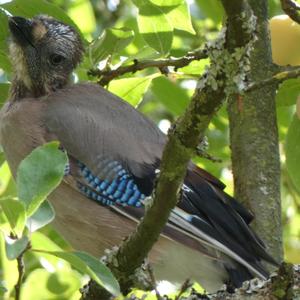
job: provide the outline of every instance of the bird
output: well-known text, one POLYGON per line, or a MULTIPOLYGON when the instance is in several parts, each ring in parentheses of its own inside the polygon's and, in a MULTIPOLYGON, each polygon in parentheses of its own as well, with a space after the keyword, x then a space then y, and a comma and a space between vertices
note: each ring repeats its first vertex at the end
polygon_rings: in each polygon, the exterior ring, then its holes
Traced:
MULTIPOLYGON (((84 48, 80 35, 73 27, 47 15, 38 15, 30 19, 13 15, 8 21, 10 33, 9 54, 13 69, 12 81, 8 99, 0 112, 0 141, 12 173, 16 178, 17 169, 21 161, 37 147, 51 141, 59 141, 62 150, 67 153, 69 162, 63 179, 59 187, 48 196, 56 212, 54 226, 75 249, 85 251, 98 257, 104 254, 105 250, 121 243, 133 230, 144 214, 147 202, 153 191, 163 151, 167 138, 152 121, 126 102, 97 84, 89 82, 72 83, 72 73, 82 60, 84 48)), ((267 280, 269 274, 264 262, 277 265, 273 257, 267 252, 265 244, 249 226, 254 217, 243 205, 224 191, 225 185, 218 179, 193 163, 189 162, 180 197, 176 206, 171 212, 167 223, 149 255, 149 260, 153 266, 155 275, 158 280, 164 279, 179 284, 189 278, 197 281, 209 292, 217 291, 225 283, 234 287, 240 287, 244 281, 256 277, 267 280)))

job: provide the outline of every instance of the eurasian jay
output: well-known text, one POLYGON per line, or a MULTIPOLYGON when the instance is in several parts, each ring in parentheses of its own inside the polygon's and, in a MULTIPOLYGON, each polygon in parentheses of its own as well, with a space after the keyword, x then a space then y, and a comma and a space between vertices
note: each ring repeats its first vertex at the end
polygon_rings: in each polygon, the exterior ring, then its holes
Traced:
MULTIPOLYGON (((8 162, 14 177, 20 162, 36 147, 51 140, 58 140, 69 158, 69 168, 62 183, 51 195, 49 199, 55 208, 56 214, 54 225, 71 244, 75 248, 99 256, 103 254, 105 249, 119 244, 123 238, 129 235, 143 215, 145 198, 151 194, 166 138, 154 123, 127 103, 98 85, 90 83, 71 84, 70 77, 73 71, 82 59, 83 47, 79 34, 72 27, 47 16, 38 16, 31 19, 12 17, 8 20, 11 37, 9 44, 10 56, 14 72, 9 98, 0 113, 0 139, 8 162)), ((243 281, 254 277, 267 278, 268 273, 261 261, 277 264, 266 251, 264 244, 248 225, 254 217, 241 204, 223 191, 224 185, 219 180, 190 162, 182 189, 182 195, 177 207, 173 209, 163 232, 149 255, 157 279, 166 279, 173 282, 180 283, 189 278, 199 281, 201 285, 209 291, 215 291, 224 283, 230 283, 237 287, 241 286, 243 281)))

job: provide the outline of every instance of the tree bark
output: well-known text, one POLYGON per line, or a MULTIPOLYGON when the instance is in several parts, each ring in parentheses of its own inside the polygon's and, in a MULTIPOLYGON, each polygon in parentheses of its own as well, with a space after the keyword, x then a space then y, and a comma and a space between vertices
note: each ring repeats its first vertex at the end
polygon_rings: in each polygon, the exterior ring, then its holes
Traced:
MULTIPOLYGON (((234 177, 235 192, 235 196, 253 212, 255 216, 255 220, 253 226, 267 246, 268 250, 275 259, 281 261, 283 257, 281 220, 280 185, 280 164, 278 144, 278 132, 277 128, 275 94, 277 87, 275 83, 256 90, 250 91, 240 96, 230 97, 228 105, 228 109, 230 125, 230 136, 232 155, 232 165, 234 177)), ((250 82, 258 82, 272 75, 274 71, 274 66, 272 60, 270 41, 268 29, 268 1, 264 0, 250 0, 249 3, 257 19, 257 40, 255 43, 255 48, 252 52, 250 57, 251 69, 249 76, 250 82)))

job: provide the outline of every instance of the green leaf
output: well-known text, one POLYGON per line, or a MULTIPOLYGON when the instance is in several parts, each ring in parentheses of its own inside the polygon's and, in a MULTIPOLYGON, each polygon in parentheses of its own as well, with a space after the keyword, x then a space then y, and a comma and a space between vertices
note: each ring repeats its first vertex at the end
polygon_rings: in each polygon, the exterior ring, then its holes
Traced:
MULTIPOLYGON (((11 71, 11 67, 10 62, 7 55, 8 49, 7 45, 8 29, 8 18, 6 14, 1 9, 1 4, 0 7, 0 69, 2 69, 5 71, 11 71)), ((0 102, 3 102, 7 97, 6 95, 4 99, 2 97, 5 95, 2 95, 1 88, 0 89, 0 102)))
POLYGON ((103 285, 108 291, 114 295, 116 295, 120 294, 120 289, 118 281, 116 280, 114 276, 111 272, 109 268, 98 259, 84 252, 75 251, 74 254, 78 257, 93 271, 103 284, 103 285))
POLYGON ((286 143, 285 147, 286 153, 286 163, 288 172, 297 190, 300 192, 300 170, 299 166, 300 158, 300 121, 296 114, 295 114, 292 122, 290 126, 289 127, 286 139, 286 143))
POLYGON ((145 3, 139 7, 138 24, 139 30, 142 36, 148 45, 163 55, 166 55, 169 51, 172 45, 173 37, 173 26, 169 21, 167 17, 160 8, 151 4, 145 3))
POLYGON ((68 14, 71 18, 78 26, 84 34, 89 34, 95 31, 97 24, 96 25, 95 13, 93 9, 92 3, 89 1, 73 1, 66 4, 69 6, 68 10, 68 14))
POLYGON ((7 258, 10 260, 13 260, 17 258, 26 248, 29 242, 28 237, 26 236, 21 237, 23 238, 17 239, 12 239, 9 237, 5 237, 5 245, 7 258))
POLYGON ((11 232, 11 227, 7 218, 4 212, 5 211, 0 210, 0 230, 5 236, 9 236, 11 232))
POLYGON ((220 23, 222 20, 224 15, 224 11, 221 1, 217 1, 213 0, 214 1, 200 0, 196 0, 196 2, 198 5, 200 9, 200 11, 205 17, 210 18, 216 23, 220 23))
MULTIPOLYGON (((8 83, 0 83, 0 106, 2 106, 5 101, 8 97, 9 87, 10 89, 10 84, 8 83)), ((1 56, 0 58, 0 68, 1 66, 1 56)))
POLYGON ((60 269, 53 273, 51 273, 44 269, 34 269, 28 276, 26 280, 22 286, 21 293, 21 299, 40 300, 64 300, 79 299, 81 294, 78 291, 81 286, 81 282, 79 274, 72 270, 64 269, 60 269), (76 298, 74 298, 74 294, 78 294, 76 298))
POLYGON ((168 6, 166 7, 173 6, 177 6, 182 4, 185 3, 185 0, 148 0, 155 5, 160 6, 168 6))
POLYGON ((64 268, 70 268, 70 264, 66 261, 60 258, 40 251, 40 250, 49 251, 62 251, 62 248, 55 243, 48 235, 48 231, 46 237, 45 233, 44 233, 37 231, 31 235, 31 241, 32 249, 31 254, 39 261, 41 265, 45 266, 45 264, 49 268, 53 270, 58 270, 64 268), (34 249, 38 249, 39 251, 34 251, 34 249))
MULTIPOLYGON (((8 52, 8 50, 6 49, 2 49, 1 46, 1 42, 0 45, 0 68, 4 70, 6 72, 11 72, 11 64, 7 54, 8 52)), ((3 99, 0 99, 1 102, 3 102, 3 99)))
POLYGON ((25 226, 26 216, 25 208, 23 203, 17 200, 11 199, 3 199, 5 200, 0 200, 0 205, 13 231, 17 236, 21 236, 23 232, 25 226))
POLYGON ((49 201, 44 201, 30 218, 28 218, 26 224, 30 231, 31 232, 38 230, 43 227, 50 223, 54 220, 55 216, 54 208, 53 207, 49 201))
POLYGON ((8 291, 6 297, 2 298, 0 297, 1 300, 13 300, 11 299, 10 299, 9 295, 12 295, 16 281, 17 261, 15 260, 8 260, 6 253, 5 244, 5 238, 4 234, 0 234, 0 270, 1 270, 0 274, 0 278, 1 282, 3 280, 8 291))
POLYGON ((109 269, 105 265, 95 258, 86 253, 82 252, 71 252, 49 251, 38 251, 50 254, 63 259, 70 263, 72 266, 80 272, 88 275, 100 285, 102 286, 113 295, 120 295, 120 289, 119 285, 117 281, 109 269))
POLYGON ((134 78, 129 78, 119 79, 112 81, 109 85, 109 91, 117 95, 128 102, 133 106, 136 107, 142 99, 144 94, 146 93, 152 80, 153 76, 148 76, 150 77, 134 78))
POLYGON ((134 33, 131 29, 123 28, 118 29, 114 28, 110 28, 105 30, 102 35, 91 44, 90 49, 90 54, 93 64, 94 64, 106 58, 110 55, 115 54, 123 50, 126 46, 130 44, 134 37, 134 33))
POLYGON ((164 77, 160 77, 152 80, 152 91, 157 98, 157 100, 164 104, 168 110, 177 116, 183 113, 189 102, 190 98, 185 90, 178 85, 173 83, 168 79, 164 77))
POLYGON ((30 216, 37 210, 40 205, 46 198, 59 184, 64 176, 64 172, 67 161, 67 154, 58 149, 59 143, 57 142, 52 142, 37 148, 21 162, 17 172, 17 178, 18 196, 21 201, 24 202, 28 216, 30 216))
POLYGON ((196 75, 198 76, 204 72, 205 68, 209 63, 209 59, 202 59, 198 61, 195 61, 197 60, 191 62, 190 64, 184 67, 180 68, 179 67, 179 71, 185 73, 183 74, 192 75, 196 75))
POLYGON ((183 1, 181 5, 171 10, 163 9, 169 21, 172 25, 174 28, 188 32, 195 35, 195 31, 192 24, 191 17, 188 4, 184 1, 183 1))
POLYGON ((280 86, 276 96, 276 100, 277 106, 290 106, 295 104, 298 96, 299 96, 300 92, 300 79, 298 78, 296 79, 290 79, 283 82, 280 86))

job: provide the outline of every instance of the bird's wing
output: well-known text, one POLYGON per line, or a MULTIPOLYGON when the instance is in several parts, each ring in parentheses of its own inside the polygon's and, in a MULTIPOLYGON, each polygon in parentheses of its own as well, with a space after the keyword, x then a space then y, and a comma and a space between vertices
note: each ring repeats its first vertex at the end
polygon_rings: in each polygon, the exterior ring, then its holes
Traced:
POLYGON ((129 173, 133 176, 141 191, 147 195, 151 193, 152 189, 152 183, 155 176, 155 170, 158 166, 165 140, 165 136, 160 132, 154 124, 137 111, 131 106, 119 98, 108 92, 104 89, 94 84, 78 84, 59 91, 47 97, 46 124, 50 131, 54 133, 61 142, 63 147, 67 149, 69 155, 84 163, 94 175, 103 179, 103 170, 108 162, 113 161, 117 162, 129 173))
MULTIPOLYGON (((145 196, 151 192, 156 169, 159 163, 165 141, 165 137, 153 123, 129 105, 96 85, 88 84, 80 84, 57 92, 47 97, 46 123, 50 132, 54 133, 72 158, 79 161, 78 165, 80 173, 77 184, 80 190, 88 197, 107 205, 117 203, 122 204, 126 207, 119 206, 115 208, 118 212, 137 220, 143 215, 143 203, 145 196)), ((224 253, 253 273, 265 278, 268 274, 260 263, 261 259, 274 262, 270 256, 265 252, 264 245, 247 225, 252 219, 252 215, 235 200, 223 192, 224 185, 213 176, 190 163, 189 168, 183 189, 183 196, 178 205, 172 212, 164 233, 177 241, 182 241, 186 237, 195 244, 208 246, 224 253)))

